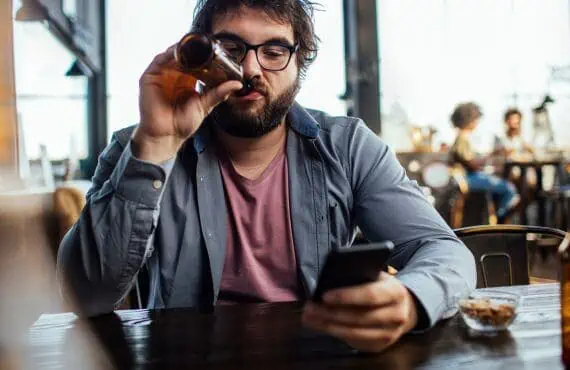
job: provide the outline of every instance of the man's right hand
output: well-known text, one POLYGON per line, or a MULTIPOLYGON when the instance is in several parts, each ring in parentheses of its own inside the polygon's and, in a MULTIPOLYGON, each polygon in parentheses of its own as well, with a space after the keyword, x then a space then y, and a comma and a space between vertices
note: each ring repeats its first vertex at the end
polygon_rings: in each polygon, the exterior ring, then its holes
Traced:
POLYGON ((196 132, 208 114, 220 103, 224 101, 233 93, 242 88, 241 82, 235 81, 228 81, 202 94, 198 93, 192 88, 196 80, 190 76, 179 71, 175 68, 174 53, 175 46, 172 46, 163 53, 155 57, 140 79, 140 93, 139 100, 140 122, 133 134, 132 141, 133 155, 139 159, 156 163, 161 163, 175 156, 184 142, 196 132))

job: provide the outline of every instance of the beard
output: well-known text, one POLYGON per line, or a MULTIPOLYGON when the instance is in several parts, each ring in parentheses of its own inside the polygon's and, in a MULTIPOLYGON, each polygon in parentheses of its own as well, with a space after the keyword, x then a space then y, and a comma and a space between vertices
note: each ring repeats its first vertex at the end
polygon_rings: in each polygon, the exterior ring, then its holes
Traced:
POLYGON ((300 87, 300 80, 298 76, 293 84, 282 93, 274 99, 270 100, 267 87, 257 78, 251 81, 254 90, 264 96, 267 101, 260 112, 257 110, 249 112, 238 105, 225 101, 218 105, 212 112, 212 117, 217 126, 231 136, 243 138, 255 138, 260 137, 270 132, 280 125, 286 115, 293 104, 300 87))

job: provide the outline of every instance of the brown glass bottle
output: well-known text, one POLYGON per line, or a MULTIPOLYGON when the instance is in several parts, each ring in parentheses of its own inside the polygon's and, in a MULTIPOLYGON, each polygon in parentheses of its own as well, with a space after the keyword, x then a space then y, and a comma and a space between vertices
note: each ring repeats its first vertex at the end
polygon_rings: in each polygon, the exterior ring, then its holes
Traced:
POLYGON ((182 72, 190 74, 202 82, 208 87, 214 87, 228 80, 237 80, 244 82, 244 88, 237 94, 242 95, 247 93, 249 89, 248 84, 244 81, 242 67, 235 60, 231 58, 218 41, 206 35, 197 33, 189 33, 183 37, 177 45, 175 51, 175 59, 178 67, 182 72))
POLYGON ((570 232, 559 246, 559 256, 561 265, 560 290, 561 314, 561 326, 562 336, 561 340, 562 344, 562 360, 566 368, 570 368, 570 232))

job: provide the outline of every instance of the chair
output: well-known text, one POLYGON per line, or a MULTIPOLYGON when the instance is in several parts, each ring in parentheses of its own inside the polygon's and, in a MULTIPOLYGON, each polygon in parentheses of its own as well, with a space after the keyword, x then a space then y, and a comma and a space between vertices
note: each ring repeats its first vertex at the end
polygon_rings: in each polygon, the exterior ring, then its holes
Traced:
POLYGON ((550 200, 552 205, 552 221, 553 226, 570 231, 570 185, 564 185, 548 191, 541 192, 540 196, 547 200, 550 200))
POLYGON ((538 196, 551 201, 553 217, 553 226, 567 230, 570 230, 570 163, 568 163, 564 166, 558 166, 555 177, 555 186, 551 189, 542 191, 538 196))
POLYGON ((474 191, 470 190, 465 177, 462 172, 456 169, 451 169, 450 172, 457 191, 452 198, 452 203, 450 219, 450 223, 451 227, 456 228, 486 224, 493 225, 497 225, 497 218, 494 204, 491 193, 486 191, 474 191))
POLYGON ((397 157, 410 179, 417 181, 420 186, 429 188, 431 194, 426 194, 432 203, 447 223, 451 224, 455 228, 466 226, 497 223, 491 194, 487 192, 470 192, 465 179, 463 175, 449 165, 449 154, 438 152, 398 152, 397 157))
POLYGON ((453 231, 465 244, 475 257, 477 269, 477 288, 511 285, 527 285, 530 281, 528 249, 534 247, 542 241, 549 243, 553 239, 557 241, 556 245, 565 238, 566 232, 558 229, 536 226, 510 225, 484 225, 457 229, 453 231))
MULTIPOLYGON (((53 194, 54 210, 58 220, 58 241, 60 242, 69 229, 73 226, 78 219, 86 202, 86 195, 89 185, 76 185, 75 183, 69 182, 56 188, 53 194)), ((79 181, 78 184, 82 184, 79 181)))

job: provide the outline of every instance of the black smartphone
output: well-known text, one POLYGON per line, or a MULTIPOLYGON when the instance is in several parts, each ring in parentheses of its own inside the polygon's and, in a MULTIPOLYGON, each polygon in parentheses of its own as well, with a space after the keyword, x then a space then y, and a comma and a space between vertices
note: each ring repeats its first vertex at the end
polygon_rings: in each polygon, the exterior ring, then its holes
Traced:
POLYGON ((316 289, 311 300, 318 302, 322 302, 322 295, 327 291, 338 288, 359 285, 371 282, 376 281, 381 271, 386 271, 387 267, 387 262, 394 247, 392 241, 383 241, 385 242, 358 245, 346 248, 335 249, 328 254, 318 280, 316 289))

